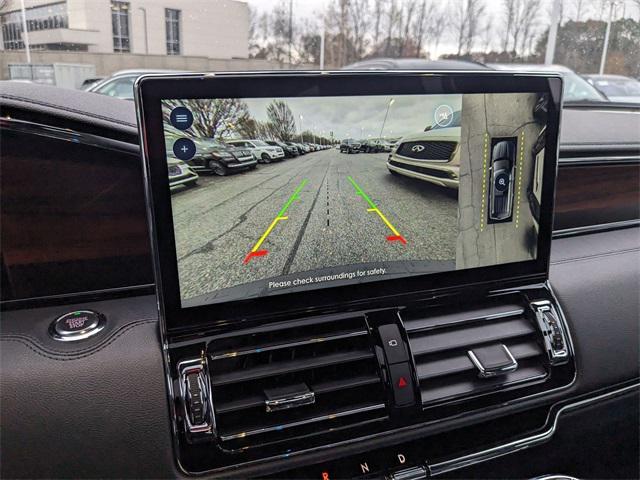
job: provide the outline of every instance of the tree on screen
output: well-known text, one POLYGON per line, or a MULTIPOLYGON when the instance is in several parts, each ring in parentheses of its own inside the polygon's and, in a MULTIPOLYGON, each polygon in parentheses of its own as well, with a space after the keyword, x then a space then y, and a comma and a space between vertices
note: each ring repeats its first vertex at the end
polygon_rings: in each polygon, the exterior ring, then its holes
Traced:
POLYGON ((165 121, 169 122, 169 117, 172 109, 177 106, 185 106, 193 113, 194 119, 191 129, 196 136, 207 138, 226 138, 236 136, 245 129, 245 126, 251 119, 247 105, 244 101, 237 99, 187 99, 185 100, 171 100, 166 102, 167 108, 163 108, 163 114, 165 121))
POLYGON ((279 100, 273 100, 267 107, 267 114, 269 121, 271 131, 276 138, 282 141, 290 141, 295 133, 295 128, 296 130, 294 115, 286 102, 279 100))

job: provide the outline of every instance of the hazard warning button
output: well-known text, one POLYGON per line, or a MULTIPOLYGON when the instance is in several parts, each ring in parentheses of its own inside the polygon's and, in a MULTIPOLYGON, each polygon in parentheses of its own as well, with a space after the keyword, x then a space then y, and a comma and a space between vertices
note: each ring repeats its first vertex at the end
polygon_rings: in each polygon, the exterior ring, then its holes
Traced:
POLYGON ((392 365, 389 366, 390 374, 393 390, 394 402, 396 407, 407 407, 415 404, 415 398, 414 394, 413 381, 409 364, 405 362, 392 365))

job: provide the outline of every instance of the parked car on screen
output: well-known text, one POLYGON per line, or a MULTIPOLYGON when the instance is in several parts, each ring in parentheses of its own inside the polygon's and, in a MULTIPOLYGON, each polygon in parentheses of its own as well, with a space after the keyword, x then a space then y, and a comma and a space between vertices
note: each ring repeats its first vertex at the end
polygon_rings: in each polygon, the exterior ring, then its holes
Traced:
POLYGON ((636 103, 640 103, 640 81, 632 78, 620 75, 582 75, 585 79, 602 93, 606 95, 610 100, 615 102, 636 103))
POLYGON ((286 145, 297 151, 298 155, 303 155, 306 153, 302 147, 298 144, 290 141, 286 142, 284 142, 286 145))
POLYGON ((254 157, 258 162, 267 164, 273 161, 280 161, 284 159, 285 155, 284 151, 281 147, 269 145, 269 144, 262 140, 256 139, 240 139, 236 140, 231 140, 227 141, 228 144, 250 150, 254 157))
POLYGON ((213 139, 194 139, 197 148, 195 156, 187 162, 194 170, 207 172, 222 176, 235 172, 251 169, 255 169, 257 165, 257 161, 249 149, 238 148, 213 139))
POLYGON ((346 139, 341 142, 340 147, 340 153, 356 153, 360 152, 362 146, 360 141, 352 139, 346 139))
POLYGON ((285 158, 293 158, 299 156, 299 152, 297 148, 289 145, 284 142, 273 140, 266 140, 265 142, 270 145, 282 148, 285 154, 285 158))
POLYGON ((388 170, 393 174, 398 174, 423 180, 440 186, 457 189, 459 185, 460 151, 459 144, 461 134, 460 119, 460 111, 455 111, 451 121, 445 128, 437 125, 428 128, 423 132, 402 137, 389 156, 387 163, 388 170))
POLYGON ((170 191, 182 186, 193 186, 197 183, 199 176, 191 167, 184 162, 170 155, 169 155, 167 160, 170 191))
POLYGON ((296 143, 296 144, 300 150, 301 149, 304 153, 308 153, 312 151, 311 150, 309 146, 307 144, 303 143, 296 143))
POLYGON ((507 221, 512 215, 513 193, 513 169, 515 162, 516 143, 515 140, 505 140, 496 143, 492 148, 490 172, 489 199, 489 218, 493 221, 507 221))
POLYGON ((374 139, 369 139, 363 142, 361 150, 366 153, 372 153, 391 152, 391 146, 389 142, 383 139, 377 138, 372 138, 374 139))

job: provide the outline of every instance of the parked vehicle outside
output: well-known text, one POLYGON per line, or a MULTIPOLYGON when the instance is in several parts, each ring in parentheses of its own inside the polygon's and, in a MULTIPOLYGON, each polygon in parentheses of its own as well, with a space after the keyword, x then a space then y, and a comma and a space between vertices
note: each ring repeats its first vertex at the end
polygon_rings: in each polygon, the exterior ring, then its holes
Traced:
POLYGON ((616 102, 635 103, 640 104, 640 81, 632 78, 620 75, 582 75, 586 80, 612 101, 616 102))
POLYGON ((85 89, 87 91, 113 97, 128 100, 133 100, 133 85, 136 79, 143 74, 160 73, 176 73, 172 70, 138 69, 133 70, 125 70, 119 71, 108 77, 93 83, 85 89))
POLYGON ((503 64, 495 63, 486 65, 498 70, 503 70, 529 72, 555 72, 561 74, 564 80, 563 99, 564 103, 602 103, 609 102, 608 98, 583 78, 570 69, 561 65, 521 64, 516 63, 510 64, 503 64))

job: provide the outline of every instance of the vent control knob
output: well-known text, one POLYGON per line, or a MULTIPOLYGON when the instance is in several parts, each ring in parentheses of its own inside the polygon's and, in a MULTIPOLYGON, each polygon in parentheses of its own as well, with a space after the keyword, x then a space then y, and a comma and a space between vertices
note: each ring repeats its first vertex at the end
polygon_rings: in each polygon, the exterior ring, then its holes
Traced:
POLYGON ((204 420, 204 412, 203 393, 199 378, 200 374, 196 372, 187 374, 186 378, 187 386, 187 406, 189 411, 191 423, 195 425, 203 424, 204 420))
POLYGON ((545 300, 530 303, 535 314, 537 322, 543 336, 543 340, 549 361, 551 365, 559 365, 567 362, 569 358, 569 351, 567 337, 561 319, 556 310, 551 302, 545 300))
POLYGON ((192 359, 183 361, 178 364, 179 379, 180 385, 180 394, 182 399, 184 420, 184 429, 188 441, 192 443, 209 440, 212 438, 213 430, 212 408, 210 406, 210 388, 206 364, 200 359, 192 359))

